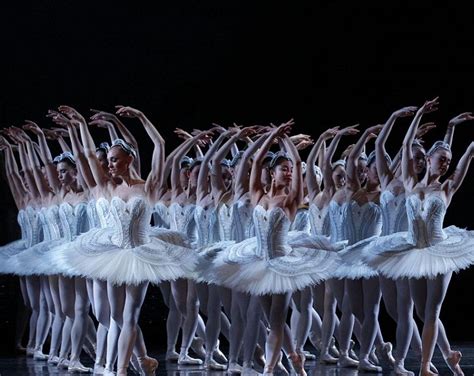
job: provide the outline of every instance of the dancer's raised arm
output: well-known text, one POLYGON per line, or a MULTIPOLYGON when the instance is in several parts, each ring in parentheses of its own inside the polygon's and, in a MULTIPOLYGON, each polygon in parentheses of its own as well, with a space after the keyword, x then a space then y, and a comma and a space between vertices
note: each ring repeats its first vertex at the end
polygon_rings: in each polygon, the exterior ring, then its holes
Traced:
POLYGON ((473 117, 472 112, 465 112, 456 116, 449 121, 444 139, 444 143, 445 142, 451 146, 452 146, 452 143, 454 135, 455 127, 459 124, 465 122, 465 121, 474 120, 474 115, 473 117))
POLYGON ((460 187, 462 184, 466 175, 473 157, 474 157, 474 142, 471 143, 463 155, 460 159, 453 174, 443 183, 442 188, 446 193, 447 200, 448 204, 451 201, 452 197, 460 187))

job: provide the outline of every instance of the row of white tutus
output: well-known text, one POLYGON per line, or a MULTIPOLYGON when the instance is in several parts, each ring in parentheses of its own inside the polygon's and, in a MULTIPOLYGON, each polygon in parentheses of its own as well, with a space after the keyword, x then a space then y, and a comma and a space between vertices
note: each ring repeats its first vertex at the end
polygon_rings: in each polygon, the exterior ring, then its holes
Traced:
POLYGON ((55 205, 39 210, 28 208, 19 212, 18 220, 22 229, 22 239, 0 248, 0 272, 21 275, 44 275, 59 274, 105 280, 117 284, 136 284, 148 281, 154 283, 185 278, 212 283, 255 295, 274 294, 295 291, 330 278, 369 278, 381 274, 389 278, 431 278, 437 275, 458 271, 474 263, 474 232, 453 227, 441 228, 447 206, 439 196, 397 198, 382 194, 381 206, 371 203, 361 205, 352 202, 341 205, 332 203, 325 212, 314 207, 302 211, 292 225, 307 231, 290 231, 291 222, 281 208, 264 209, 261 205, 252 209, 242 202, 205 210, 197 206, 172 204, 169 208, 159 204, 159 211, 155 211, 155 219, 169 225, 173 230, 149 226, 152 208, 143 197, 134 197, 127 202, 117 197, 107 200, 103 198, 74 206, 67 204, 55 205), (390 222, 407 224, 409 231, 401 231, 380 236, 380 227, 390 222), (309 234, 308 217, 311 224, 323 224, 326 229, 331 228, 331 241, 328 236, 309 234), (389 204, 397 205, 397 219, 382 218, 389 204), (400 219, 407 214, 406 222, 400 219))

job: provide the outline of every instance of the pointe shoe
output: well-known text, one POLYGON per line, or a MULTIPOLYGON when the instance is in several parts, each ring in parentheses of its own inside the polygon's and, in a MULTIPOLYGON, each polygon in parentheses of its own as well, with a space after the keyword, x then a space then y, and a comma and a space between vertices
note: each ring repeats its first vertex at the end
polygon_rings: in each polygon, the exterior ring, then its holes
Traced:
POLYGON ((48 359, 48 355, 44 354, 41 350, 35 350, 33 355, 33 359, 37 361, 47 361, 48 359))
POLYGON ((374 348, 369 354, 369 361, 370 361, 375 365, 380 365, 380 363, 374 348))
POLYGON ((395 376, 414 376, 414 372, 407 370, 404 366, 403 362, 399 362, 396 362, 392 374, 395 376))
POLYGON ((243 371, 243 367, 241 366, 236 362, 230 362, 227 369, 227 373, 234 373, 241 374, 243 371))
POLYGON ((143 357, 137 357, 140 367, 140 368, 145 376, 154 376, 155 374, 156 369, 158 368, 158 364, 159 364, 157 360, 151 357, 147 356, 143 357))
POLYGON ((202 365, 203 363, 204 362, 200 359, 193 358, 188 355, 182 355, 180 354, 177 362, 179 366, 180 365, 189 366, 202 365))
POLYGON ((219 348, 219 342, 218 340, 216 347, 213 352, 212 357, 213 358, 220 363, 227 363, 228 361, 226 357, 219 348))
POLYGON ((381 373, 382 372, 382 368, 373 364, 369 361, 365 359, 363 359, 359 361, 359 363, 358 368, 357 366, 358 371, 367 372, 381 373))
POLYGON ((252 362, 244 362, 243 367, 241 374, 243 376, 260 376, 261 374, 254 369, 253 366, 252 362))
MULTIPOLYGON (((282 356, 283 354, 280 350, 280 354, 279 359, 276 365, 274 370, 286 376, 289 376, 289 372, 288 371, 285 367, 282 362, 282 356)), ((266 368, 265 366, 264 370, 266 368)))
POLYGON ((165 360, 171 362, 177 362, 178 358, 179 360, 179 355, 176 351, 172 350, 173 351, 167 351, 165 356, 165 360))
POLYGON ((57 368, 60 369, 68 369, 70 363, 68 359, 64 358, 59 358, 59 360, 57 364, 57 368))
POLYGON ((337 366, 341 368, 357 368, 359 364, 359 361, 355 360, 347 355, 341 354, 337 362, 337 366))
POLYGON ((27 347, 26 350, 26 355, 29 357, 33 357, 35 351, 33 347, 27 347))
POLYGON ((357 361, 359 360, 359 359, 354 349, 355 345, 355 341, 351 340, 350 341, 349 356, 353 359, 357 361))
POLYGON ((204 363, 204 368, 208 370, 223 371, 227 369, 226 365, 222 364, 219 363, 212 358, 213 357, 207 356, 204 363))
POLYGON ((430 368, 429 366, 430 371, 436 374, 439 374, 439 372, 433 363, 430 362, 430 368))
POLYGON ((293 353, 289 358, 291 364, 296 374, 300 376, 305 376, 307 375, 305 371, 304 366, 305 359, 304 354, 300 353, 293 353))
POLYGON ((112 371, 106 368, 105 369, 103 375, 104 376, 115 376, 115 372, 112 371))
POLYGON ((459 351, 451 351, 451 355, 444 359, 449 368, 453 373, 453 375, 458 376, 464 376, 464 374, 459 364, 461 360, 463 354, 459 351))
POLYGON ((302 354, 304 354, 305 360, 308 361, 315 361, 316 359, 316 355, 308 351, 304 350, 303 349, 302 354))
POLYGON ((340 355, 339 351, 336 346, 335 342, 335 338, 333 337, 331 337, 329 345, 329 354, 333 356, 334 358, 338 358, 340 355))
POLYGON ((378 349, 376 348, 375 352, 378 358, 382 360, 384 362, 388 364, 392 367, 396 366, 395 365, 395 360, 392 354, 393 347, 391 343, 390 342, 386 342, 382 347, 382 348, 378 349))
POLYGON ((75 361, 71 361, 69 362, 68 371, 70 373, 92 373, 93 371, 93 369, 85 366, 81 364, 79 360, 75 361))
POLYGON ((263 368, 264 368, 265 364, 265 359, 264 352, 261 346, 257 344, 254 353, 254 360, 257 365, 263 368))
POLYGON ((269 366, 267 367, 265 367, 263 372, 263 376, 273 376, 274 374, 273 368, 269 366))
POLYGON ((133 353, 132 353, 129 364, 129 367, 132 372, 136 373, 141 375, 142 373, 141 371, 139 362, 136 355, 133 353))
POLYGON ((58 356, 54 355, 49 355, 48 358, 47 362, 48 364, 57 365, 59 362, 60 358, 58 356))
POLYGON ((205 349, 204 348, 204 341, 203 339, 199 337, 195 337, 192 341, 190 348, 191 348, 198 358, 205 359, 206 353, 205 349))
POLYGON ((423 372, 421 369, 418 375, 421 376, 436 376, 439 374, 435 373, 434 373, 428 370, 429 371, 423 372))
POLYGON ((96 375, 105 375, 105 367, 99 364, 94 364, 93 374, 96 375))
POLYGON ((328 353, 325 354, 321 354, 320 356, 319 363, 322 364, 337 364, 338 360, 339 359, 332 356, 328 353))

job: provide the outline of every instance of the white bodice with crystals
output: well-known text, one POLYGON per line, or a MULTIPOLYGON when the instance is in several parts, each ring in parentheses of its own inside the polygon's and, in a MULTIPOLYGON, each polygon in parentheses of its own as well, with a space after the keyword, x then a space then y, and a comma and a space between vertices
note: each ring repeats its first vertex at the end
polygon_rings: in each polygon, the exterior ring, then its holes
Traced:
POLYGON ((239 242, 254 236, 253 212, 253 208, 249 200, 238 200, 233 204, 232 217, 232 232, 231 236, 232 240, 239 242))
POLYGON ((309 221, 311 234, 316 235, 321 235, 330 236, 330 224, 328 212, 330 207, 327 205, 320 210, 317 205, 311 204, 308 210, 308 219, 309 221))
POLYGON ((349 244, 353 244, 361 240, 381 234, 382 224, 382 215, 380 206, 373 202, 368 202, 360 205, 355 201, 351 201, 348 205, 347 210, 347 214, 345 226, 345 236, 349 243, 349 244))
POLYGON ((233 239, 233 229, 232 231, 233 223, 233 215, 234 205, 221 204, 216 210, 216 220, 217 218, 216 234, 219 240, 224 241, 233 239))
POLYGON ((304 207, 298 209, 294 219, 290 226, 290 230, 299 231, 310 232, 310 227, 308 209, 304 207))
POLYGON ((395 196, 390 190, 386 190, 381 193, 380 200, 380 204, 382 211, 382 235, 389 235, 396 232, 402 231, 406 231, 408 227, 408 220, 407 215, 405 193, 401 193, 395 196))
POLYGON ((196 226, 197 236, 197 246, 200 247, 210 244, 215 236, 214 231, 216 226, 215 208, 210 206, 204 209, 202 206, 196 206, 194 212, 194 218, 196 226))
POLYGON ((196 223, 194 217, 194 211, 196 207, 194 204, 190 204, 183 206, 177 203, 172 203, 169 208, 170 218, 170 229, 184 233, 192 243, 196 241, 196 223))
POLYGON ((331 201, 328 207, 328 214, 330 230, 330 237, 332 242, 347 240, 345 233, 345 229, 347 218, 347 214, 348 204, 346 203, 339 204, 335 201, 331 201))
POLYGON ((163 228, 170 228, 170 215, 168 206, 167 206, 162 202, 158 202, 154 205, 153 212, 153 220, 154 226, 157 226, 163 228))
POLYGON ((81 233, 85 232, 89 229, 88 206, 87 202, 82 202, 73 206, 68 203, 62 203, 59 207, 59 215, 61 223, 63 234, 66 241, 72 241, 75 237, 81 233))

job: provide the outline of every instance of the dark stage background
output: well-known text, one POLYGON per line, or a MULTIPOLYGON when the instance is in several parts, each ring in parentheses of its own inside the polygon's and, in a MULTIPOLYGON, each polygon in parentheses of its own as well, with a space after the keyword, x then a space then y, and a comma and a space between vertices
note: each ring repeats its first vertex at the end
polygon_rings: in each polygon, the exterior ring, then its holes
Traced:
MULTIPOLYGON (((440 110, 424 118, 437 123, 439 127, 426 137, 428 144, 442 137, 448 120, 461 112, 474 110, 473 91, 474 36, 472 24, 474 8, 456 8, 447 3, 440 9, 381 2, 377 6, 360 8, 359 4, 294 2, 283 7, 273 2, 244 3, 231 1, 215 4, 192 1, 170 6, 155 2, 154 6, 129 2, 125 5, 109 2, 46 2, 3 4, 0 14, 1 76, 0 126, 21 125, 24 119, 36 120, 41 126, 51 126, 45 112, 62 104, 72 105, 88 116, 89 107, 112 111, 115 104, 138 107, 152 120, 166 139, 168 152, 178 144, 172 130, 178 126, 186 129, 210 127, 211 121, 230 126, 233 122, 246 125, 275 123, 295 118, 295 132, 305 132, 317 137, 326 127, 359 123, 363 128, 385 121, 392 111, 407 105, 420 105, 427 99, 440 95, 440 110)), ((470 269, 454 276, 442 313, 451 340, 474 340, 472 319, 474 270, 470 269)), ((3 353, 11 349, 19 292, 16 278, 1 276, 0 281, 0 333, 3 353)), ((140 319, 149 345, 159 347, 165 344, 164 332, 166 312, 158 289, 151 286, 140 319)), ((453 200, 445 224, 474 229, 472 195, 474 170, 472 166, 464 184, 453 200)), ((20 236, 15 220, 16 212, 4 180, 0 187, 0 217, 1 245, 20 236)), ((474 122, 460 124, 455 134, 453 158, 456 162, 474 137, 474 122)), ((140 141, 144 172, 149 165, 151 144, 137 120, 124 119, 140 141)), ((400 144, 409 120, 396 124, 390 140, 389 151, 393 154, 400 144)), ((382 311, 381 319, 385 337, 394 338, 394 326, 382 311)), ((104 130, 94 130, 98 141, 108 137, 104 130)))

